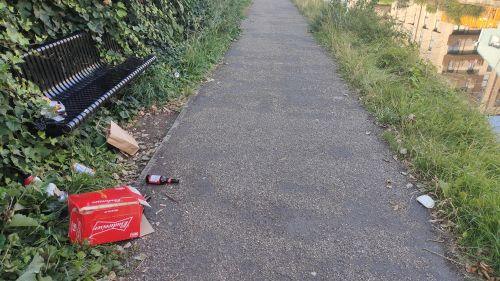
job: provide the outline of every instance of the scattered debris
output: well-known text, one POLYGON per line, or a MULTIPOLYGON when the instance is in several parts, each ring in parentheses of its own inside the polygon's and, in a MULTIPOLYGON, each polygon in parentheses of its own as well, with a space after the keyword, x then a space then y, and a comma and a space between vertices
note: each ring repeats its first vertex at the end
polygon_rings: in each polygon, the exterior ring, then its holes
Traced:
POLYGON ((120 127, 114 122, 110 122, 110 126, 107 138, 107 142, 111 145, 130 155, 134 155, 139 149, 139 146, 136 140, 128 133, 120 127))
POLYGON ((415 116, 416 118, 415 114, 410 114, 407 116, 407 120, 410 121, 415 121, 415 116))
POLYGON ((391 179, 387 179, 386 182, 386 187, 391 189, 393 186, 392 185, 393 183, 391 179))
MULTIPOLYGON (((68 196, 67 192, 62 191, 53 183, 49 183, 41 190, 44 190, 47 195, 48 196, 53 197, 51 196, 56 196, 60 202, 65 202, 68 196)), ((41 185, 42 181, 38 176, 30 175, 23 180, 23 184, 24 186, 37 185, 41 185)))
POLYGON ((430 242, 443 243, 446 241, 444 240, 438 240, 432 239, 428 239, 425 241, 430 242))
POLYGON ((370 135, 372 133, 370 131, 366 131, 365 133, 366 135, 370 135))
POLYGON ((146 259, 147 257, 147 255, 143 253, 140 254, 135 256, 134 255, 134 259, 140 261, 142 261, 146 259))
POLYGON ((95 175, 95 170, 82 164, 78 163, 74 163, 72 166, 73 171, 74 171, 77 173, 85 174, 93 176, 95 175))
POLYGON ((68 195, 66 192, 62 191, 53 183, 49 183, 45 188, 46 194, 49 196, 56 196, 60 202, 65 202, 68 196, 68 195))
POLYGON ((382 160, 388 163, 392 162, 388 159, 384 158, 383 158, 382 160))
POLYGON ((154 215, 157 215, 163 211, 164 211, 164 209, 160 209, 154 213, 156 214, 154 215))
POLYGON ((23 185, 26 186, 33 184, 41 184, 42 182, 42 181, 38 176, 32 175, 28 175, 23 181, 23 185))
POLYGON ((314 277, 317 275, 317 272, 313 271, 309 273, 314 277))
POLYGON ((112 281, 117 279, 117 276, 115 272, 114 271, 110 271, 107 277, 109 281, 112 281))
POLYGON ((180 73, 176 71, 174 74, 174 76, 177 80, 180 76, 180 73))
POLYGON ((179 180, 177 179, 172 178, 164 176, 158 175, 147 175, 146 178, 146 183, 153 185, 173 184, 179 183, 179 180))
POLYGON ((429 209, 432 209, 435 205, 435 201, 428 195, 421 195, 416 198, 416 200, 420 203, 425 207, 429 209))
POLYGON ((163 194, 167 197, 165 198, 168 199, 173 202, 175 203, 179 203, 179 201, 167 194, 163 194))
POLYGON ((121 247, 123 246, 117 245, 116 246, 116 252, 121 255, 124 255, 126 252, 125 248, 121 247))
POLYGON ((406 155, 407 153, 407 149, 405 148, 401 148, 400 150, 399 148, 399 153, 403 155, 406 155))
POLYGON ((408 189, 413 187, 413 184, 411 183, 407 183, 405 187, 408 189))
POLYGON ((143 206, 150 206, 136 188, 128 186, 122 186, 98 191, 79 194, 73 194, 69 196, 68 205, 70 212, 69 237, 72 242, 81 243, 86 240, 92 245, 125 240, 132 238, 141 237, 152 232, 152 227, 143 214, 143 206))
POLYGON ((56 122, 60 122, 64 120, 67 116, 66 110, 64 105, 60 102, 59 101, 51 100, 48 98, 44 98, 47 102, 47 106, 42 109, 41 111, 41 115, 48 119, 51 119, 56 122))
POLYGON ((408 174, 408 172, 403 171, 399 173, 403 174, 401 175, 407 176, 408 174))
POLYGON ((491 266, 482 261, 480 261, 473 265, 467 264, 465 264, 465 268, 468 273, 475 273, 484 277, 486 280, 491 281, 489 280, 494 281, 499 280, 494 277, 491 276, 493 272, 493 270, 491 266))
POLYGON ((127 249, 131 247, 132 245, 132 243, 131 242, 127 242, 123 247, 125 249, 127 249))

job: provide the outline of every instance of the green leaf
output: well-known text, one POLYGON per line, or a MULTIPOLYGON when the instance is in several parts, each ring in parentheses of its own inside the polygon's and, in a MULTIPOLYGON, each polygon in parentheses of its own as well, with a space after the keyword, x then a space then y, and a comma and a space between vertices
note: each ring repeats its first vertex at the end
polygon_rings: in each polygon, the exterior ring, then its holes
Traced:
POLYGON ((7 25, 6 28, 6 33, 7 39, 8 39, 13 42, 22 45, 27 45, 29 42, 24 36, 13 27, 11 25, 7 25))
POLYGON ((117 9, 116 13, 119 18, 123 18, 123 17, 127 16, 127 14, 126 10, 120 10, 122 9, 118 10, 117 9))
POLYGON ((86 255, 83 251, 79 251, 76 255, 77 258, 78 256, 78 259, 83 259, 87 256, 86 255))
POLYGON ((89 273, 92 273, 90 274, 94 275, 100 272, 102 268, 102 267, 99 263, 95 262, 93 262, 88 269, 89 273))
POLYGON ((14 121, 6 121, 6 123, 5 123, 9 130, 14 131, 16 131, 20 129, 20 124, 18 122, 14 121))
POLYGON ((3 250, 5 243, 6 239, 5 235, 1 234, 0 235, 0 251, 3 250))
POLYGON ((120 111, 119 114, 122 118, 126 119, 130 117, 129 113, 126 111, 120 111))
POLYGON ((34 219, 21 214, 14 214, 9 224, 9 227, 30 227, 37 226, 40 224, 34 219))
POLYGON ((96 257, 98 257, 102 256, 102 253, 96 249, 94 247, 91 251, 91 254, 96 257))
POLYGON ((26 270, 24 272, 17 280, 18 281, 36 281, 36 274, 40 273, 41 268, 44 264, 44 259, 37 253, 33 258, 31 262, 28 266, 26 270))
POLYGON ((117 4, 116 2, 117 7, 121 9, 126 9, 126 7, 122 2, 118 2, 117 4))

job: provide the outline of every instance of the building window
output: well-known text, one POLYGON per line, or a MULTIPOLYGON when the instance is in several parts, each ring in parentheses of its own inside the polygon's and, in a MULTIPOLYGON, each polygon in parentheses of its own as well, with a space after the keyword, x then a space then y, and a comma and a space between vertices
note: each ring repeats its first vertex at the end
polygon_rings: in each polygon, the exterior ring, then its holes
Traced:
POLYGON ((482 88, 485 88, 487 86, 489 78, 489 75, 487 74, 483 76, 482 85, 481 84, 482 88))
POLYGON ((436 16, 436 20, 434 26, 433 31, 438 32, 440 31, 438 31, 439 27, 439 21, 436 16))
POLYGON ((449 72, 453 72, 454 66, 454 65, 453 61, 450 60, 448 64, 447 71, 449 72))
POLYGON ((465 84, 463 88, 461 89, 465 90, 468 90, 470 86, 470 81, 471 80, 467 79, 465 80, 465 84))
POLYGON ((468 71, 474 71, 474 67, 476 63, 476 61, 469 61, 468 66, 468 71))
POLYGON ((458 53, 460 48, 460 42, 461 44, 460 40, 457 40, 454 44, 450 45, 449 44, 448 51, 448 52, 453 53, 458 53))

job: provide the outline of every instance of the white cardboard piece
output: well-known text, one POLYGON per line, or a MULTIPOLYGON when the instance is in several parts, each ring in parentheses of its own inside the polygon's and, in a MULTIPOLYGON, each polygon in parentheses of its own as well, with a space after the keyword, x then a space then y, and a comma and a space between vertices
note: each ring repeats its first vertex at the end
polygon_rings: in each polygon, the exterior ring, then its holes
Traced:
POLYGON ((144 213, 142 216, 140 228, 140 236, 138 237, 142 237, 146 235, 150 234, 154 232, 154 230, 152 226, 145 216, 144 213))
POLYGON ((432 209, 435 205, 435 201, 428 195, 421 195, 416 198, 416 200, 420 203, 425 207, 429 209, 432 209))

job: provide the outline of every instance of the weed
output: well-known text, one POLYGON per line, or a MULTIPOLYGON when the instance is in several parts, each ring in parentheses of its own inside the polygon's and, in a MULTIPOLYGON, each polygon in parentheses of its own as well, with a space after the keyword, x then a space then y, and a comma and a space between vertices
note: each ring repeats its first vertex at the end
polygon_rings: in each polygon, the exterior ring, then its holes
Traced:
POLYGON ((393 129, 383 134, 392 149, 408 148, 406 156, 422 179, 433 183, 438 187, 437 194, 442 201, 439 205, 454 224, 454 230, 460 243, 470 258, 487 262, 499 273, 500 271, 500 145, 483 115, 469 104, 464 96, 452 89, 433 71, 433 67, 418 58, 417 50, 409 43, 390 20, 384 20, 377 16, 368 2, 360 1, 350 7, 336 0, 328 4, 317 0, 294 0, 298 7, 310 21, 318 41, 332 52, 340 64, 340 70, 345 80, 360 91, 366 106, 381 122, 389 125, 393 129))

